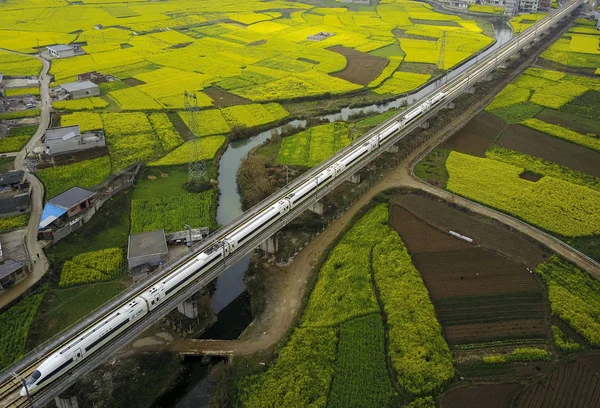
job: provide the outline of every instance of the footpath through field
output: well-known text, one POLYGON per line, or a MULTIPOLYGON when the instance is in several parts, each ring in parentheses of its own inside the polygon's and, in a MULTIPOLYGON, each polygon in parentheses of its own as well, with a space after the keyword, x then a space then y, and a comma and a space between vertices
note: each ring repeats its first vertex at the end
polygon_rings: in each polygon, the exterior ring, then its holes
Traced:
MULTIPOLYGON (((30 201, 31 211, 29 221, 24 239, 25 248, 30 262, 30 272, 25 279, 5 291, 0 297, 0 309, 19 297, 42 278, 48 270, 49 264, 41 244, 37 239, 37 232, 43 208, 44 187, 38 178, 28 172, 24 165, 24 161, 27 153, 32 151, 39 143, 50 123, 50 112, 51 104, 49 92, 50 77, 48 73, 50 69, 50 62, 39 55, 37 58, 42 62, 42 69, 39 76, 40 84, 40 96, 41 102, 39 123, 37 131, 20 152, 14 154, 8 154, 9 157, 15 157, 14 164, 15 170, 24 170, 30 185, 30 201), (32 262, 35 256, 36 262, 32 262)), ((8 52, 21 55, 29 55, 6 50, 2 50, 8 52)))

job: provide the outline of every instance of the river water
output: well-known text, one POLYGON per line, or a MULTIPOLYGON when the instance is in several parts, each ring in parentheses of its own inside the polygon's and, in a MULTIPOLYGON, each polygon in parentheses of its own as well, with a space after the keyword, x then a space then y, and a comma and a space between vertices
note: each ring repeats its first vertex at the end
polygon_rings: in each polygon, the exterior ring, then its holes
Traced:
MULTIPOLYGON (((247 139, 231 142, 220 160, 218 181, 220 194, 217 211, 217 223, 225 225, 243 213, 240 196, 237 188, 236 175, 242 160, 252 149, 262 144, 271 136, 272 132, 281 133, 283 125, 262 132, 247 139)), ((479 59, 492 53, 498 48, 512 38, 513 32, 506 22, 496 21, 494 27, 497 42, 479 55, 453 70, 417 92, 407 96, 403 96, 386 103, 353 108, 343 108, 338 112, 320 117, 329 121, 346 121, 351 117, 358 114, 370 114, 381 113, 413 103, 460 74, 466 69, 479 61, 479 59)), ((235 313, 223 310, 234 301, 238 299, 245 292, 245 286, 243 278, 250 261, 249 254, 230 267, 217 278, 216 289, 212 297, 212 307, 218 315, 223 311, 223 315, 219 317, 235 325, 235 313)), ((191 376, 185 380, 186 384, 178 401, 171 406, 175 408, 197 408, 206 406, 212 385, 207 376, 209 369, 198 361, 190 361, 191 376)), ((292 120, 284 126, 291 126, 300 130, 307 126, 307 120, 292 120)))
MULTIPOLYGON (((243 213, 240 197, 237 188, 236 175, 242 159, 255 147, 261 145, 271 136, 271 132, 281 133, 282 125, 276 128, 267 130, 247 139, 231 142, 220 160, 218 181, 220 193, 217 212, 217 222, 223 226, 243 213)), ((481 54, 425 87, 416 93, 405 97, 401 97, 383 104, 352 108, 343 108, 338 112, 320 117, 329 121, 345 121, 354 115, 381 113, 402 107, 406 102, 410 104, 426 95, 447 81, 454 78, 483 57, 492 53, 511 38, 513 33, 505 22, 494 22, 494 26, 497 42, 481 54)), ((213 308, 216 314, 242 293, 245 289, 243 278, 250 260, 250 254, 230 267, 217 278, 216 291, 213 295, 212 302, 213 308)), ((304 120, 294 120, 286 124, 300 130, 305 128, 308 123, 304 120)))

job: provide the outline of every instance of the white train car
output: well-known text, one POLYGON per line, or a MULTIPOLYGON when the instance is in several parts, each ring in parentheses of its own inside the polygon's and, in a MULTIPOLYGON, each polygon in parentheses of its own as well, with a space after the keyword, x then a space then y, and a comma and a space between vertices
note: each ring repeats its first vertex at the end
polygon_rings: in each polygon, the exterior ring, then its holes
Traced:
MULTIPOLYGON (((375 136, 351 150, 335 163, 301 185, 275 204, 259 213, 234 230, 226 237, 187 262, 179 268, 156 283, 113 313, 102 318, 100 322, 84 332, 59 352, 52 355, 39 366, 27 381, 28 391, 33 392, 46 385, 63 374, 88 355, 104 345, 120 333, 194 280, 210 270, 238 248, 279 220, 287 213, 309 197, 316 190, 321 188, 346 171, 351 171, 358 162, 380 146, 382 142, 442 101, 448 94, 438 93, 415 109, 383 129, 375 136)), ((27 395, 24 387, 21 391, 22 396, 27 395)))
POLYGON ((188 261, 182 268, 175 273, 169 275, 140 295, 148 304, 149 311, 153 310, 166 300, 175 294, 180 288, 185 286, 205 272, 209 270, 223 259, 224 247, 221 243, 216 243, 197 256, 188 261))
MULTIPOLYGON (((289 199, 284 198, 271 207, 249 220, 243 227, 239 228, 226 237, 225 241, 229 247, 230 253, 236 250, 236 248, 248 241, 277 221, 290 210, 291 202, 289 199)), ((309 193, 303 193, 302 197, 307 196, 309 193)), ((295 202, 297 203, 301 198, 297 198, 295 202)), ((316 181, 314 183, 316 186, 316 181)))
POLYGON ((36 391, 49 384, 54 380, 62 375, 91 353, 97 350, 148 313, 148 307, 145 300, 140 297, 136 297, 103 319, 91 328, 82 333, 74 340, 44 361, 32 374, 27 381, 27 390, 23 387, 20 393, 23 397, 27 395, 27 391, 31 393, 36 391))

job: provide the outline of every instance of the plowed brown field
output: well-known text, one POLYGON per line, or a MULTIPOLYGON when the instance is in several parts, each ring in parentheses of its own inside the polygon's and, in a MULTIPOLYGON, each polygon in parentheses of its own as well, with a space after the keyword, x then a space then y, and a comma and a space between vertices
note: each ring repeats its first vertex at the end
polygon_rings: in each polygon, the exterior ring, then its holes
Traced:
POLYGON ((491 146, 495 139, 506 126, 503 120, 496 116, 483 111, 479 113, 460 130, 440 146, 442 148, 480 157, 485 157, 485 151, 491 146))
POLYGON ((465 386, 452 389, 443 396, 441 406, 443 408, 509 408, 514 395, 521 389, 521 384, 483 384, 485 385, 465 386))
POLYGON ((600 353, 596 351, 580 355, 576 361, 558 369, 550 376, 523 391, 517 398, 515 407, 520 408, 596 408, 600 407, 600 353))
POLYGON ((431 226, 404 208, 396 205, 392 207, 392 224, 401 236, 407 247, 417 268, 420 272, 432 298, 438 318, 443 327, 447 341, 452 344, 476 343, 513 338, 547 337, 548 321, 544 295, 540 284, 534 275, 528 271, 526 266, 497 253, 456 238, 431 226))

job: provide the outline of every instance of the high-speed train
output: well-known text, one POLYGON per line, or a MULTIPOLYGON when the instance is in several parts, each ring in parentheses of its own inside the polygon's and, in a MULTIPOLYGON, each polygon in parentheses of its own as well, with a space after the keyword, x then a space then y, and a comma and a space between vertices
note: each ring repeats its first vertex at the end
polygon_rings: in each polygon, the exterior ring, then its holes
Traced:
POLYGON ((264 230, 281 220, 284 215, 310 197, 312 192, 323 187, 345 172, 352 172, 360 160, 382 145, 390 136, 409 125, 415 120, 445 99, 447 93, 438 93, 376 133, 373 137, 349 150, 337 161, 297 187, 273 205, 263 210, 233 230, 224 238, 216 242, 201 253, 187 261, 171 273, 153 283, 123 305, 102 318, 88 329, 82 332, 49 357, 33 372, 20 392, 21 396, 34 393, 63 375, 83 360, 155 309, 183 288, 210 270, 228 256, 264 230))

